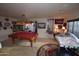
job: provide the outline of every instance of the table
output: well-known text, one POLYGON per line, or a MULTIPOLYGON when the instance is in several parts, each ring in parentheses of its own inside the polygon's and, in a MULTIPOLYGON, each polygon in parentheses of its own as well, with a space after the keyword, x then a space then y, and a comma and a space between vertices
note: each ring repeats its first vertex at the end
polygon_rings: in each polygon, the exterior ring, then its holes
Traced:
POLYGON ((62 47, 66 47, 67 49, 67 47, 71 48, 75 48, 79 47, 79 40, 74 34, 70 33, 66 34, 68 35, 56 35, 55 37, 57 40, 61 48, 62 47))
POLYGON ((29 32, 21 31, 17 31, 19 32, 15 32, 9 35, 9 39, 10 37, 13 41, 14 44, 16 40, 16 39, 23 40, 28 40, 31 44, 31 48, 33 44, 32 45, 33 41, 36 41, 37 37, 37 33, 33 32, 29 32))
POLYGON ((65 52, 66 50, 73 55, 79 55, 78 52, 79 54, 79 49, 78 51, 79 47, 79 40, 74 34, 69 32, 68 34, 63 35, 57 34, 59 35, 55 35, 55 37, 59 44, 60 48, 64 48, 65 52))

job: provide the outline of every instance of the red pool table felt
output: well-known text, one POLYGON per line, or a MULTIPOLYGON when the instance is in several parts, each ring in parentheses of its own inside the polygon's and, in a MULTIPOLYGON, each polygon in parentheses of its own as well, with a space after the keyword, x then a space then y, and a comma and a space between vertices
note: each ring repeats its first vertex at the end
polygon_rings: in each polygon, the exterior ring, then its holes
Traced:
POLYGON ((11 37, 14 43, 15 41, 15 39, 25 40, 29 40, 31 42, 31 46, 32 46, 32 42, 35 41, 36 41, 37 37, 37 33, 33 32, 31 32, 19 31, 20 32, 15 32, 9 35, 9 37, 11 37))

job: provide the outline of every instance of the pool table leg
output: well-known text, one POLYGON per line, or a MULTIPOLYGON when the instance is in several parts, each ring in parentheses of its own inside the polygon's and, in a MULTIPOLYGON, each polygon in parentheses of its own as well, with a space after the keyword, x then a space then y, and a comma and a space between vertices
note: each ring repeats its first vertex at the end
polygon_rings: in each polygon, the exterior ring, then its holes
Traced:
POLYGON ((35 37, 34 42, 36 42, 36 38, 35 37))
POLYGON ((15 39, 12 39, 13 45, 15 43, 15 39))
POLYGON ((33 46, 32 41, 30 41, 31 45, 31 48, 33 46))

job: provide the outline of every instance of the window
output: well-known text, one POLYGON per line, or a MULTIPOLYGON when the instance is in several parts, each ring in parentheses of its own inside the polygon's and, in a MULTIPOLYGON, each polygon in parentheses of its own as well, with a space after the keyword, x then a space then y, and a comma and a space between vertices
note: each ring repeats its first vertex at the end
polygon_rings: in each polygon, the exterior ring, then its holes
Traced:
POLYGON ((69 29, 68 29, 71 33, 73 29, 73 22, 69 22, 68 27, 69 25, 69 29))
POLYGON ((68 24, 68 31, 73 33, 74 34, 79 38, 79 21, 72 21, 68 22, 67 26, 68 24))
POLYGON ((74 28, 74 33, 78 31, 77 30, 78 22, 76 20, 74 23, 74 27, 73 30, 74 28))
POLYGON ((73 31, 74 29, 73 33, 78 37, 79 37, 78 33, 79 35, 79 21, 75 21, 74 24, 74 26, 73 31))

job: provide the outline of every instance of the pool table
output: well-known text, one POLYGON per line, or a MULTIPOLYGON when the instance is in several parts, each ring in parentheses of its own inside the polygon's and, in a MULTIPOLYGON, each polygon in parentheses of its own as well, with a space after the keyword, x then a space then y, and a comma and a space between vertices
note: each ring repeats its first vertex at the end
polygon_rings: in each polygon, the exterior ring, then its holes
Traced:
POLYGON ((19 31, 20 32, 15 32, 9 35, 9 38, 11 38, 14 44, 17 39, 22 40, 28 40, 31 44, 31 48, 33 44, 32 44, 35 40, 36 42, 37 37, 37 33, 33 32, 31 32, 19 31))

